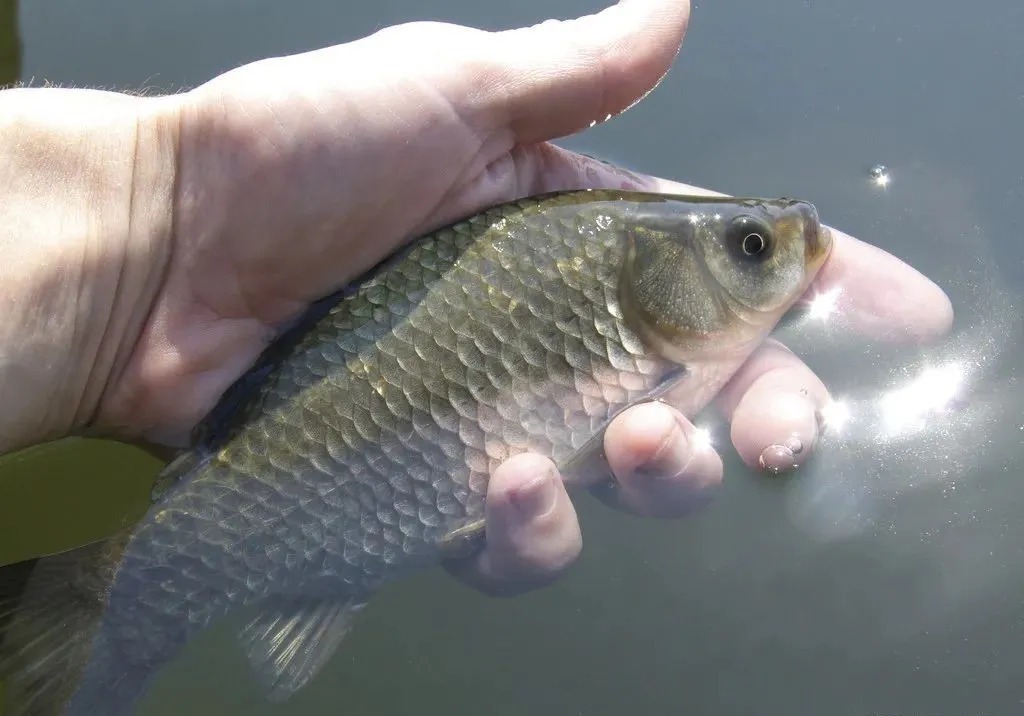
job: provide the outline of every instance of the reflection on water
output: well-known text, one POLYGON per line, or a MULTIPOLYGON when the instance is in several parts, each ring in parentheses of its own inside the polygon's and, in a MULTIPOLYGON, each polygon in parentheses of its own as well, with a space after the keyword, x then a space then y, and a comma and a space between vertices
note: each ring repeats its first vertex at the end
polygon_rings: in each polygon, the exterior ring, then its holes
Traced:
POLYGON ((873 185, 883 189, 889 186, 891 178, 888 168, 882 164, 876 164, 870 171, 870 178, 873 185))
POLYGON ((18 24, 17 0, 0 0, 0 86, 11 84, 19 80, 20 76, 21 46, 18 24))
POLYGON ((962 361, 954 360, 938 366, 925 365, 915 369, 915 374, 902 377, 898 384, 888 389, 859 400, 835 399, 821 411, 822 426, 829 432, 843 438, 852 424, 863 432, 858 437, 881 447, 885 443, 929 430, 947 429, 956 417, 956 407, 962 407, 963 393, 969 371, 962 361))

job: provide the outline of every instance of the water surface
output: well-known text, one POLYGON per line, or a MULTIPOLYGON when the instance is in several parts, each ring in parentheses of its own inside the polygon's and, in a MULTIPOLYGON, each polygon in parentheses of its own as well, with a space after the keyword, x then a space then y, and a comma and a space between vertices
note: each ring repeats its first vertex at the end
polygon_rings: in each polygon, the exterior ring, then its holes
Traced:
POLYGON ((21 48, 19 36, 17 30, 17 0, 0 0, 0 87, 11 84, 20 77, 20 60, 21 48))
MULTIPOLYGON (((226 628, 205 635, 162 675, 142 714, 511 714, 612 716, 627 713, 998 716, 1024 711, 1024 483, 1024 397, 1019 380, 1024 243, 1019 240, 1022 192, 1020 127, 1024 126, 1024 8, 1012 0, 925 1, 738 0, 697 4, 685 49, 670 76, 645 102, 617 120, 565 143, 642 170, 738 194, 801 196, 815 202, 826 220, 905 259, 944 286, 959 312, 955 336, 935 349, 900 351, 837 340, 825 328, 789 331, 796 346, 861 417, 823 446, 819 458, 791 480, 775 482, 753 475, 727 453, 727 488, 716 506, 694 519, 665 523, 622 517, 585 500, 580 505, 586 545, 582 563, 553 589, 511 601, 486 600, 435 573, 398 585, 375 603, 325 674, 284 708, 262 703, 226 628), (928 367, 960 365, 962 386, 955 411, 930 415, 927 430, 892 429, 882 397, 915 382, 928 367), (893 182, 883 190, 870 182, 869 169, 879 161, 889 168, 893 182)), ((21 7, 22 78, 101 87, 176 89, 193 85, 245 61, 351 40, 395 22, 428 18, 499 29, 598 9, 583 0, 496 2, 391 0, 384 3, 127 0, 50 0, 21 7)), ((0 556, 8 557, 106 528, 137 505, 156 464, 134 452, 72 445, 0 472, 0 556)), ((0 1, 0 58, 7 58, 14 6, 0 1)))

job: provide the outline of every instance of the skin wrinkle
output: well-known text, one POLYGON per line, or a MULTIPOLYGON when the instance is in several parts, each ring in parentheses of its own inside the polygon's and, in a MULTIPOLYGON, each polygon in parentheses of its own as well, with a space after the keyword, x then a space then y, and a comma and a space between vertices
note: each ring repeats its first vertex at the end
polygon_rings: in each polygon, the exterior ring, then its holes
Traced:
MULTIPOLYGON (((221 362, 224 344, 214 344, 211 348, 197 353, 193 350, 191 361, 183 362, 182 357, 190 352, 180 350, 175 352, 176 358, 161 371, 170 377, 192 375, 198 385, 207 385, 210 378, 221 372, 225 367, 221 362)), ((198 326, 223 326, 226 315, 217 309, 217 302, 191 292, 189 284, 185 284, 185 293, 192 296, 181 305, 182 313, 193 321, 200 315, 207 314, 207 318, 199 321, 198 326)), ((225 332, 224 339, 234 335, 234 341, 241 341, 242 345, 228 355, 244 355, 247 351, 244 344, 266 344, 274 329, 266 323, 247 318, 239 321, 241 325, 225 332)), ((187 173, 179 168, 176 174, 175 196, 178 209, 174 212, 174 216, 191 215, 187 208, 193 201, 186 178, 187 173)), ((182 265, 194 260, 183 254, 180 224, 174 230, 174 248, 168 271, 181 270, 182 265)), ((181 341, 184 346, 195 345, 194 330, 176 336, 177 330, 173 325, 168 325, 167 338, 173 345, 181 341)), ((188 145, 181 141, 177 163, 181 168, 182 162, 180 157, 188 145)), ((203 409, 212 407, 213 399, 201 401, 203 409)), ((245 303, 244 291, 236 290, 240 302, 245 303)), ((225 105, 216 101, 214 107, 221 110, 225 105)), ((201 130, 198 134, 201 142, 204 134, 201 130)), ((298 310, 298 301, 291 309, 298 310)), ((179 121, 183 122, 185 116, 183 112, 179 121)), ((179 136, 185 136, 179 126, 179 136)), ((245 307, 239 313, 245 316, 245 307)), ((238 275, 229 271, 227 275, 238 275)), ((230 254, 229 258, 238 254, 230 254)))
MULTIPOLYGON (((133 396, 125 392, 126 377, 131 374, 132 359, 145 337, 144 328, 157 312, 159 291, 170 269, 174 240, 174 214, 169 210, 178 182, 177 162, 179 115, 162 113, 160 100, 146 100, 149 112, 139 112, 134 123, 135 136, 131 176, 128 187, 125 241, 121 249, 123 253, 111 303, 110 324, 100 344, 113 346, 101 377, 95 408, 82 425, 92 434, 109 434, 116 432, 130 436, 134 420, 111 416, 111 406, 131 406, 145 396, 133 396)), ((129 407, 120 415, 131 416, 136 412, 129 407)))
MULTIPOLYGON (((16 267, 30 283, 32 312, 23 315, 22 332, 38 337, 24 368, 39 385, 31 394, 36 402, 10 414, 8 420, 16 420, 23 436, 33 431, 44 437, 55 437, 79 427, 95 409, 110 362, 105 350, 112 350, 123 336, 118 336, 104 349, 115 325, 112 308, 117 280, 107 280, 111 272, 116 276, 121 267, 110 255, 122 252, 115 237, 127 229, 123 218, 125 177, 131 173, 131 151, 123 152, 123 145, 132 141, 123 119, 135 117, 123 110, 137 101, 96 91, 12 90, 3 92, 4 121, 0 126, 3 138, 13 140, 2 147, 15 189, 9 196, 14 221, 7 224, 9 275, 16 267), (56 208, 47 201, 57 186, 61 202, 56 208), (13 240, 28 235, 29 241, 13 240), (28 221, 17 217, 36 217, 28 221)), ((20 402, 27 386, 6 387, 5 394, 20 402)), ((4 448, 20 443, 25 437, 10 439, 4 448)))
MULTIPOLYGON (((119 353, 131 354, 131 346, 126 350, 120 347, 123 341, 114 324, 118 306, 125 303, 125 283, 132 252, 126 250, 121 261, 112 260, 117 266, 117 274, 112 284, 112 294, 109 306, 110 310, 101 312, 105 319, 94 354, 92 369, 88 372, 79 407, 75 414, 75 422, 87 427, 93 424, 101 408, 103 397, 115 376, 119 353), (108 359, 100 358, 104 351, 111 354, 108 359), (98 386, 94 391, 88 390, 91 385, 98 386)), ((135 190, 138 181, 140 132, 139 119, 135 119, 133 149, 130 160, 130 176, 128 184, 127 210, 125 219, 128 242, 138 229, 138 223, 135 219, 136 205, 135 190)), ((129 316, 134 312, 135 296, 128 296, 129 316)), ((97 261, 97 268, 112 261, 108 259, 102 262, 97 261)), ((83 266, 83 276, 88 274, 83 266)))
MULTIPOLYGON (((88 367, 82 381, 81 389, 68 391, 72 397, 76 395, 81 397, 73 401, 76 405, 73 414, 72 423, 88 423, 88 416, 94 413, 98 406, 99 396, 89 396, 89 389, 95 377, 103 372, 100 357, 103 336, 107 336, 111 331, 112 318, 111 301, 101 301, 87 281, 82 278, 77 281, 77 299, 73 313, 72 344, 82 346, 83 361, 88 367), (88 345, 95 329, 100 337, 93 346, 88 345), (96 326, 88 325, 97 319, 94 314, 99 314, 100 325, 96 326), (87 312, 83 317, 83 309, 87 312)), ((86 240, 83 245, 82 257, 78 263, 77 272, 81 278, 103 267, 102 261, 90 260, 90 248, 95 248, 95 241, 86 240)), ((117 283, 112 286, 111 293, 116 295, 117 283)), ((124 262, 122 262, 119 270, 123 270, 124 262)))
MULTIPOLYGON (((77 309, 82 305, 81 294, 83 288, 77 277, 73 277, 76 265, 81 263, 77 256, 71 257, 69 248, 63 246, 54 251, 57 266, 52 284, 52 297, 45 299, 47 292, 39 291, 40 299, 46 302, 40 307, 39 316, 46 329, 43 333, 44 340, 59 351, 56 356, 48 357, 48 367, 52 368, 55 363, 59 363, 78 346, 79 321, 80 315, 77 309), (45 313, 47 304, 54 306, 52 313, 45 313)), ((79 376, 69 371, 61 371, 56 377, 55 384, 51 389, 56 399, 44 407, 44 421, 50 423, 55 422, 54 416, 62 412, 62 403, 65 399, 76 405, 78 401, 74 388, 79 376)), ((84 248, 73 244, 76 253, 84 248)), ((68 418, 62 417, 58 422, 64 422, 68 418)))
MULTIPOLYGON (((148 265, 142 283, 148 286, 160 286, 164 284, 171 265, 170 258, 173 254, 177 238, 176 230, 177 216, 172 207, 180 185, 180 144, 177 140, 181 132, 181 115, 174 115, 169 127, 161 133, 161 139, 169 140, 172 146, 172 163, 167 221, 167 241, 165 247, 165 260, 158 262, 156 266, 148 265)), ((156 307, 156 296, 154 291, 154 297, 145 306, 138 316, 138 325, 142 326, 148 323, 156 307)), ((149 188, 134 183, 135 175, 133 173, 133 196, 149 188)), ((122 362, 126 365, 137 346, 133 344, 122 362)), ((143 130, 137 129, 140 137, 143 130)), ((135 304, 136 311, 140 304, 135 304)))
POLYGON ((660 465, 671 452, 681 435, 685 445, 685 427, 673 416, 673 424, 668 427, 663 438, 653 453, 644 463, 638 466, 635 471, 645 471, 654 477, 664 480, 674 480, 687 473, 695 454, 689 450, 684 464, 680 466, 671 474, 665 474, 654 471, 655 466, 660 465))

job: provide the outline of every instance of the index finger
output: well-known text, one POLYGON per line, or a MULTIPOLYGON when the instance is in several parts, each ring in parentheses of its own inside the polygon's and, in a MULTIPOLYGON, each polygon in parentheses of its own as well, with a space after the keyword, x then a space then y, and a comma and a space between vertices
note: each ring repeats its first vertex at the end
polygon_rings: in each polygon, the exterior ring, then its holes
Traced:
POLYGON ((834 240, 833 254, 820 271, 805 299, 812 302, 820 297, 827 305, 827 309, 837 316, 843 327, 869 338, 888 341, 922 343, 944 335, 952 326, 953 310, 949 299, 940 287, 915 269, 889 253, 832 228, 834 240))

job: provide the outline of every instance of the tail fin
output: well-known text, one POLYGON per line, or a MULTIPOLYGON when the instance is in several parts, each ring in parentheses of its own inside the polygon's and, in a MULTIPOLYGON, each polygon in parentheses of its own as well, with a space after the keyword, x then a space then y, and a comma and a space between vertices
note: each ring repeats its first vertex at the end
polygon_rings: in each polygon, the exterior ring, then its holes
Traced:
POLYGON ((106 596, 130 533, 123 532, 110 539, 67 552, 38 559, 25 579, 26 563, 11 565, 0 569, 0 675, 5 683, 5 716, 59 716, 75 691, 81 672, 88 661, 94 635, 104 612, 106 596))

